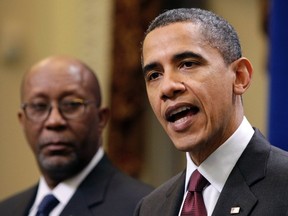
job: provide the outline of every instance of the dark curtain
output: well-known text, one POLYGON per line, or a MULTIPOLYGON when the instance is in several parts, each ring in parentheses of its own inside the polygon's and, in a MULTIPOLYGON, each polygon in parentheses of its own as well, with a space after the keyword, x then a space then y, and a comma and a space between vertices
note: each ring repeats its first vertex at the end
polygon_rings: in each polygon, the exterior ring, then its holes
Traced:
POLYGON ((160 13, 166 9, 182 7, 190 7, 194 6, 203 8, 205 1, 187 0, 179 0, 175 1, 169 0, 114 0, 114 30, 113 51, 111 63, 112 67, 111 104, 111 114, 110 125, 108 133, 108 154, 116 166, 131 176, 138 177, 141 171, 141 167, 144 158, 145 138, 145 108, 148 102, 146 96, 144 79, 142 74, 140 61, 141 45, 145 31, 150 22, 160 13))

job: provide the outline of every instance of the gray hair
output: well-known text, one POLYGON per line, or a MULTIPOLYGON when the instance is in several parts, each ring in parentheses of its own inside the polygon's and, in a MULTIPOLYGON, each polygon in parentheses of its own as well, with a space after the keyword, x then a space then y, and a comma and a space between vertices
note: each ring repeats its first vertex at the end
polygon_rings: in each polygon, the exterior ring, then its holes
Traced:
POLYGON ((229 64, 236 60, 242 56, 240 43, 239 38, 235 30, 232 25, 227 22, 226 20, 210 11, 205 10, 197 8, 180 8, 178 9, 169 10, 161 14, 153 20, 146 31, 145 36, 150 32, 157 28, 163 27, 173 23, 182 22, 190 22, 196 24, 200 26, 201 33, 204 37, 204 39, 208 42, 210 46, 215 48, 219 51, 223 58, 225 63, 229 64))

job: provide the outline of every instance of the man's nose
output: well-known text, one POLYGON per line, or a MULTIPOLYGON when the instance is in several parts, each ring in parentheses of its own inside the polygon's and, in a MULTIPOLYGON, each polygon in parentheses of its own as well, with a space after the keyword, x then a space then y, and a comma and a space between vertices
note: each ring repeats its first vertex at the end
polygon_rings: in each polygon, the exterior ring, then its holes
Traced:
POLYGON ((181 76, 175 72, 166 72, 168 73, 164 73, 164 76, 161 85, 161 99, 163 100, 172 99, 176 97, 178 95, 185 91, 186 88, 183 81, 182 80, 181 76))
POLYGON ((62 125, 64 125, 66 124, 66 120, 61 113, 60 110, 56 104, 55 104, 51 106, 51 109, 47 118, 45 122, 45 125, 48 127, 58 127, 62 125))

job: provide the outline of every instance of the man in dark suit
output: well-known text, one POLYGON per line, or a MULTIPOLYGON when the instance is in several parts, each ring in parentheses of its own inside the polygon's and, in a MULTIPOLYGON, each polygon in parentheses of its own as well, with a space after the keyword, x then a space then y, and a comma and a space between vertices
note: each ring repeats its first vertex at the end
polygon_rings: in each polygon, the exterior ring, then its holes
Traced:
POLYGON ((169 180, 141 201, 138 206, 135 215, 145 216, 208 215, 220 216, 231 215, 272 216, 288 215, 288 153, 270 145, 257 129, 253 128, 244 115, 242 96, 250 85, 253 68, 248 59, 242 56, 240 44, 237 34, 231 25, 227 21, 211 12, 199 9, 191 8, 189 9, 178 9, 167 11, 157 17, 150 25, 145 35, 142 52, 142 59, 143 69, 149 101, 156 116, 178 150, 186 152, 187 164, 186 170, 169 180))
POLYGON ((43 60, 31 68, 24 76, 21 88, 21 109, 18 115, 28 142, 34 154, 42 175, 38 184, 27 190, 1 202, 0 207, 0 215, 11 216, 27 215, 32 216, 39 215, 41 201, 48 195, 52 201, 43 211, 51 211, 45 215, 80 216, 91 215, 112 216, 125 216, 132 215, 138 201, 151 191, 151 187, 131 178, 116 169, 111 163, 104 152, 102 145, 102 132, 108 120, 109 114, 109 108, 101 106, 101 94, 98 81, 93 71, 81 61, 70 57, 60 56, 54 56, 43 60))

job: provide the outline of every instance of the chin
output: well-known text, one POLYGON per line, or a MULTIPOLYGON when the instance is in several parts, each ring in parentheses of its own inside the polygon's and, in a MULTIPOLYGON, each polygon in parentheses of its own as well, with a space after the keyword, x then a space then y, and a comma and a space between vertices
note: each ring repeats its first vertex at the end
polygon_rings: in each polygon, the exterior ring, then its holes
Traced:
POLYGON ((185 145, 186 144, 182 145, 184 144, 180 142, 179 144, 178 144, 174 142, 174 146, 175 146, 177 150, 184 152, 187 152, 191 151, 191 146, 187 145, 189 144, 185 145))
POLYGON ((76 157, 72 157, 54 156, 49 156, 51 157, 40 158, 39 161, 39 165, 42 171, 46 173, 50 176, 54 178, 61 179, 65 179, 76 174, 82 169, 81 165, 79 161, 76 157))
POLYGON ((180 151, 185 152, 189 152, 196 151, 199 147, 199 143, 195 142, 191 142, 192 138, 188 139, 186 135, 184 139, 178 139, 176 140, 178 141, 172 140, 176 148, 180 151))

